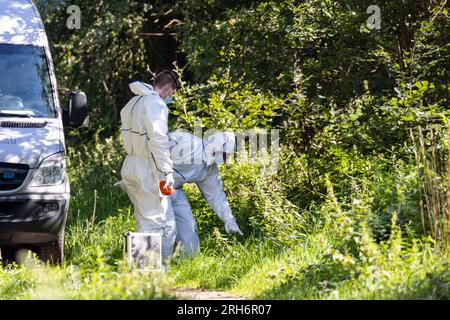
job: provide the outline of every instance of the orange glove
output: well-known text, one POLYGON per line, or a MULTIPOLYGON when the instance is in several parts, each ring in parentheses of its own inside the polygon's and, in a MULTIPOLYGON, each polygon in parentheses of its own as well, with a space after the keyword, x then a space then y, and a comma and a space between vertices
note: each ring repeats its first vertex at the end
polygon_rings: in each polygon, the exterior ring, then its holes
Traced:
POLYGON ((172 186, 165 186, 166 184, 166 180, 161 180, 159 184, 159 186, 160 190, 163 195, 169 196, 173 194, 175 190, 172 186))

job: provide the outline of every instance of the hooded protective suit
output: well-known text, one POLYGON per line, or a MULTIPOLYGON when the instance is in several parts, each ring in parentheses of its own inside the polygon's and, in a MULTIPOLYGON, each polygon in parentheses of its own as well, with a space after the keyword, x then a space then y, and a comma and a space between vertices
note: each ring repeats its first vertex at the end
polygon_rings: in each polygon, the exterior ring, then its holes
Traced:
MULTIPOLYGON (((175 192, 170 198, 176 222, 176 229, 168 229, 168 233, 176 233, 176 241, 180 243, 182 252, 187 255, 191 255, 199 250, 199 241, 196 221, 192 213, 191 208, 185 193, 182 188, 185 183, 196 183, 211 208, 225 224, 227 232, 236 232, 241 233, 235 221, 232 211, 225 194, 217 165, 214 160, 214 152, 224 152, 231 155, 234 151, 235 139, 234 134, 226 132, 213 135, 205 141, 191 134, 183 132, 174 132, 169 135, 172 142, 171 151, 171 156, 174 166, 175 192)), ((173 235, 167 238, 174 239, 173 235)))
POLYGON ((136 219, 136 232, 159 232, 163 234, 162 243, 163 256, 167 258, 171 252, 173 239, 165 239, 167 223, 168 198, 161 194, 159 188, 159 181, 173 171, 173 164, 170 158, 168 132, 168 109, 163 99, 153 90, 152 86, 141 82, 134 82, 129 85, 131 90, 135 95, 121 111, 122 133, 123 144, 127 154, 121 170, 123 186, 134 206, 134 212, 136 219))

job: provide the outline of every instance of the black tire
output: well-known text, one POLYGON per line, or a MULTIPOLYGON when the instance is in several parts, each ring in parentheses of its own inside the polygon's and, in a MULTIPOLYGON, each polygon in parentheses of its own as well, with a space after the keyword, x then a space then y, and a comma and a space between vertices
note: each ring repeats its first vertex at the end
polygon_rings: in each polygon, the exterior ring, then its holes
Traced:
POLYGON ((59 237, 57 241, 46 243, 39 246, 38 251, 38 256, 43 262, 47 262, 51 264, 60 265, 64 262, 64 232, 62 232, 59 237))
POLYGON ((6 264, 4 265, 11 263, 15 261, 15 257, 17 250, 14 248, 10 246, 5 245, 0 247, 2 259, 3 264, 6 264))

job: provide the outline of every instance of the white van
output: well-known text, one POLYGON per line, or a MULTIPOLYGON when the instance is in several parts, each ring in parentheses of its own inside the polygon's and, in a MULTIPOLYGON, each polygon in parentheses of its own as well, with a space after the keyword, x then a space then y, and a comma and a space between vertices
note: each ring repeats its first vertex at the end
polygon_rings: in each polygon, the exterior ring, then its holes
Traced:
POLYGON ((42 260, 60 264, 63 260, 64 246, 64 231, 69 203, 70 189, 66 169, 66 153, 63 124, 72 127, 80 127, 87 117, 87 101, 84 93, 71 91, 69 99, 69 109, 62 110, 58 101, 57 86, 50 51, 44 27, 37 9, 30 0, 0 0, 0 249, 3 261, 13 260, 18 249, 25 247, 36 252, 42 260))

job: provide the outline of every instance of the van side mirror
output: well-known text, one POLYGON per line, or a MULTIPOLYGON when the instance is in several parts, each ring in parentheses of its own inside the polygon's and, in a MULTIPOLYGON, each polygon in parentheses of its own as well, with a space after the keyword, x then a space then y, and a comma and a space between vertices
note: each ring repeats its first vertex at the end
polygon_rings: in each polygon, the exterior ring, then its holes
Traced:
POLYGON ((69 104, 68 109, 63 109, 63 125, 69 127, 74 128, 78 128, 87 125, 88 120, 88 116, 87 99, 85 92, 75 91, 71 91, 69 94, 69 104))

